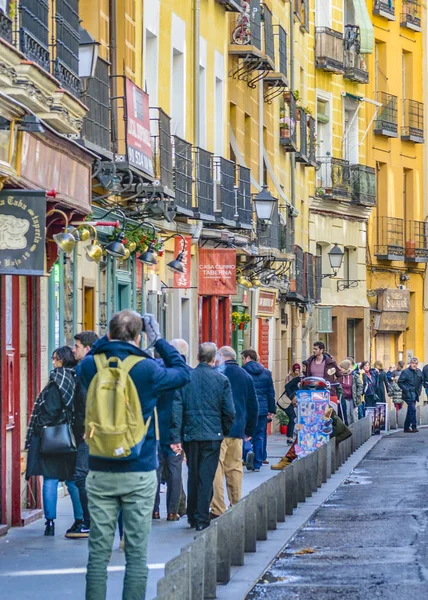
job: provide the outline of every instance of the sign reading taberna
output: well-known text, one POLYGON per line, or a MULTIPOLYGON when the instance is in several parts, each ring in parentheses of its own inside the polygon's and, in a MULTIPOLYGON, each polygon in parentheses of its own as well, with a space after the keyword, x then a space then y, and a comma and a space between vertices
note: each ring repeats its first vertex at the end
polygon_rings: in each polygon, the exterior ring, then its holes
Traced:
POLYGON ((143 172, 150 176, 154 176, 149 113, 149 96, 131 81, 126 78, 126 111, 127 109, 126 131, 127 153, 128 163, 143 172))
POLYGON ((39 191, 1 190, 0 195, 0 274, 9 275, 21 275, 44 276, 45 239, 46 213, 46 193, 43 189, 39 191))

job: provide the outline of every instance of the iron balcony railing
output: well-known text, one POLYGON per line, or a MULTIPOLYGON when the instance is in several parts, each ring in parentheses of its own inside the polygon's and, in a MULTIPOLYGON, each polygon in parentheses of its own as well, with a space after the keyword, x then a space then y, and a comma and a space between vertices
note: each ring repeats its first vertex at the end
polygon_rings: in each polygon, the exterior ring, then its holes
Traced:
POLYGON ((405 251, 404 238, 404 219, 383 216, 376 219, 377 239, 377 243, 375 246, 375 254, 378 259, 383 260, 396 260, 400 261, 404 260, 405 251))
POLYGON ((292 91, 284 93, 284 102, 280 114, 280 143, 287 152, 295 152, 297 149, 297 114, 296 101, 292 91))
POLYGON ((322 70, 340 74, 344 72, 344 43, 343 34, 339 32, 326 27, 316 27, 315 40, 315 59, 316 67, 322 70))
POLYGON ((242 12, 242 7, 240 1, 241 0, 216 0, 217 3, 224 7, 226 11, 233 12, 242 12))
POLYGON ((398 137, 398 119, 397 100, 397 96, 382 92, 377 92, 377 101, 382 105, 379 109, 375 125, 374 133, 377 135, 382 135, 388 137, 398 137))
POLYGON ((295 244, 294 249, 295 260, 294 271, 294 277, 295 281, 294 285, 295 293, 299 298, 303 299, 305 294, 304 275, 305 277, 304 259, 304 255, 303 251, 301 247, 295 244))
POLYGON ((192 144, 177 136, 172 136, 173 160, 174 185, 175 191, 175 204, 178 211, 188 215, 193 215, 193 196, 192 192, 193 184, 193 167, 192 144))
POLYGON ((415 100, 405 99, 403 102, 403 125, 401 133, 401 139, 405 141, 410 141, 416 143, 424 143, 424 104, 415 100))
POLYGON ((13 22, 11 18, 4 12, 0 10, 0 37, 12 45, 13 37, 13 22))
POLYGON ((360 53, 361 46, 360 37, 360 28, 356 25, 345 25, 344 42, 344 78, 360 83, 367 84, 369 80, 369 76, 365 62, 364 55, 360 53))
POLYGON ((90 143, 103 150, 111 151, 110 105, 109 68, 109 64, 101 58, 98 58, 94 77, 88 79, 85 92, 82 96, 82 101, 89 109, 84 118, 82 130, 82 139, 90 143))
POLYGON ((56 11, 55 15, 56 29, 56 41, 55 46, 56 52, 56 56, 54 64, 54 74, 60 82, 63 87, 75 95, 80 94, 80 81, 78 76, 79 62, 79 42, 80 38, 79 27, 79 0, 56 0, 56 11))
POLYGON ((241 166, 237 166, 237 178, 238 182, 237 191, 237 225, 244 228, 251 228, 253 220, 252 217, 251 180, 251 171, 249 168, 241 166))
POLYGON ((373 14, 383 17, 389 20, 395 20, 395 13, 394 0, 374 0, 373 10, 373 14))
POLYGON ((314 303, 316 300, 316 265, 315 258, 310 252, 305 252, 304 255, 305 277, 306 283, 306 292, 303 296, 314 303))
POLYGON ((267 56, 275 63, 275 55, 274 40, 272 18, 272 13, 265 3, 262 6, 263 31, 264 43, 264 51, 267 56))
POLYGON ((322 286, 322 256, 318 255, 314 257, 315 261, 315 276, 316 294, 315 299, 317 303, 321 302, 322 286))
POLYGON ((308 122, 307 115, 304 109, 298 107, 297 112, 297 138, 298 136, 297 144, 296 161, 302 163, 308 163, 309 159, 309 149, 308 128, 308 122))
POLYGON ((316 122, 315 118, 309 115, 308 120, 308 124, 309 146, 309 155, 308 166, 317 167, 316 155, 317 143, 316 122))
POLYGON ((22 0, 19 4, 20 22, 19 35, 21 52, 30 60, 35 62, 45 70, 50 72, 49 38, 48 19, 49 5, 47 0, 22 0))
POLYGON ((408 220, 405 227, 406 233, 405 240, 406 238, 405 247, 405 260, 411 262, 428 262, 428 223, 423 221, 408 220))
POLYGON ((171 118, 160 108, 150 108, 150 116, 152 136, 153 160, 155 178, 159 180, 165 194, 169 196, 174 196, 174 175, 171 132, 171 118))
POLYGON ((278 44, 279 52, 279 71, 286 79, 288 75, 287 62, 287 36, 286 32, 280 24, 278 27, 278 34, 279 46, 278 44))
POLYGON ((205 220, 215 220, 214 199, 213 161, 214 157, 212 153, 200 148, 196 148, 195 151, 196 187, 196 203, 198 216, 205 220))
POLYGON ((328 199, 350 199, 351 195, 350 174, 349 162, 345 160, 340 159, 329 156, 317 158, 317 162, 321 165, 317 175, 317 183, 316 194, 320 197, 328 199))
POLYGON ((217 221, 233 226, 237 214, 236 210, 235 191, 235 163, 222 157, 215 156, 214 160, 214 206, 216 213, 217 221))
POLYGON ((421 4, 420 0, 402 0, 402 9, 400 25, 414 31, 421 31, 421 4))
POLYGON ((368 206, 376 206, 376 173, 374 168, 363 165, 356 164, 349 167, 350 174, 351 196, 352 201, 359 205, 368 206))
POLYGON ((285 227, 281 222, 277 206, 272 215, 270 223, 260 222, 257 218, 256 230, 259 246, 266 248, 281 250, 283 249, 283 245, 285 241, 285 237, 284 233, 285 227))
POLYGON ((295 234, 295 217, 291 216, 293 215, 288 212, 285 227, 282 228, 282 239, 281 246, 284 251, 289 254, 293 254, 295 234))
POLYGON ((247 0, 243 5, 243 10, 237 17, 232 30, 232 44, 241 45, 251 45, 261 51, 262 47, 261 40, 261 19, 260 0, 247 0))

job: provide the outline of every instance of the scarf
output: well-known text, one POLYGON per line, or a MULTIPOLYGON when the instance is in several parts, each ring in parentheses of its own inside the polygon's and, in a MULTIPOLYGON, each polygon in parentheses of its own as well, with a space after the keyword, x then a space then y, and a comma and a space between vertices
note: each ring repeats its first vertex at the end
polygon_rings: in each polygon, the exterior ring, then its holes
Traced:
POLYGON ((25 449, 29 448, 32 436, 34 435, 43 406, 46 401, 48 388, 53 383, 58 387, 64 406, 63 410, 57 424, 61 424, 68 421, 68 413, 74 408, 71 406, 74 395, 75 385, 75 371, 69 368, 59 367, 50 372, 48 383, 36 399, 28 426, 25 445, 25 449))

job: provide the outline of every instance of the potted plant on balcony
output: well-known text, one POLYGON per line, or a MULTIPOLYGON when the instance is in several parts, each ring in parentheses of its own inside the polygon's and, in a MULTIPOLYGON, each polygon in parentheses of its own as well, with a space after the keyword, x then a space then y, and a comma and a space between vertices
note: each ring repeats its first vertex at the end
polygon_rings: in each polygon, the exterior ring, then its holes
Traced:
POLYGON ((245 313, 242 313, 240 323, 238 328, 243 330, 248 328, 248 325, 251 320, 251 316, 249 314, 245 313))
POLYGON ((278 408, 275 416, 276 416, 280 426, 280 432, 283 436, 287 434, 289 419, 288 415, 282 410, 283 409, 278 408))
POLYGON ((232 331, 234 331, 237 329, 241 322, 241 315, 239 312, 235 311, 231 313, 232 325, 232 331))

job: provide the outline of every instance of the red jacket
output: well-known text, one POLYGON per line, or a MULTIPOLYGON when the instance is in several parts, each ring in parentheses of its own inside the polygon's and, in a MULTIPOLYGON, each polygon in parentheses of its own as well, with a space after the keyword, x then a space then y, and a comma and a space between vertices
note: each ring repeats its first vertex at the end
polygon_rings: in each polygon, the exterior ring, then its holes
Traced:
MULTIPOLYGON (((342 374, 335 360, 328 354, 324 353, 323 357, 324 359, 324 378, 331 383, 334 383, 337 378, 342 374)), ((312 364, 316 357, 312 355, 307 361, 306 373, 306 377, 313 376, 312 371, 312 364)))

